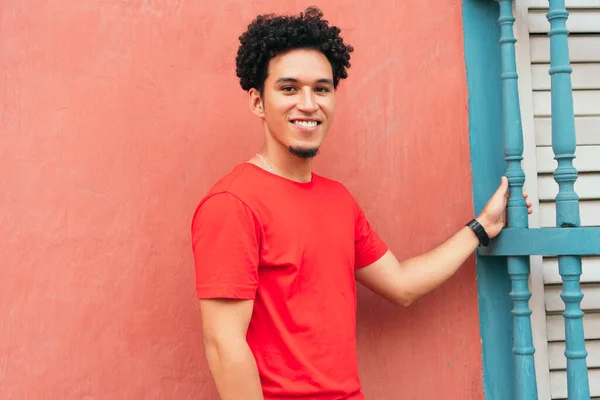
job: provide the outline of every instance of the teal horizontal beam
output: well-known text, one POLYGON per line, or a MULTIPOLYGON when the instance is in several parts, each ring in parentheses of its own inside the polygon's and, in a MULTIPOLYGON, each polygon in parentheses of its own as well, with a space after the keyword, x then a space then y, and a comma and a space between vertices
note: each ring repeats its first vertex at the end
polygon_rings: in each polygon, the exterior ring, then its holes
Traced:
POLYGON ((516 256, 539 255, 548 256, 571 255, 585 256, 590 255, 600 255, 600 227, 565 227, 563 228, 543 228, 535 229, 531 228, 515 229, 505 228, 497 237, 493 239, 488 247, 482 247, 478 249, 478 255, 483 256, 516 256))

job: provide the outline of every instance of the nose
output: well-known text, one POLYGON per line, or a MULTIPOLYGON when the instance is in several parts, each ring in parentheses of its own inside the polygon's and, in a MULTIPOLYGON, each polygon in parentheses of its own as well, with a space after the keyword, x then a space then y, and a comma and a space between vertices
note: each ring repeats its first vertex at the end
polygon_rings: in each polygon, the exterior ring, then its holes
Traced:
POLYGON ((306 112, 313 112, 317 110, 318 106, 312 88, 303 88, 300 97, 297 107, 300 110, 306 112))

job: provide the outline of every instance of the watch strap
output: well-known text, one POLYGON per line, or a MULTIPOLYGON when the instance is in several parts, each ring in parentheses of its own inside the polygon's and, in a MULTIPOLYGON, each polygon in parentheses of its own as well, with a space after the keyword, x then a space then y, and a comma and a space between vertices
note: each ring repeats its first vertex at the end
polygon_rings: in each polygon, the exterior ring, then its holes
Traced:
POLYGON ((473 219, 466 224, 475 234, 477 237, 479 241, 481 246, 488 246, 490 241, 490 239, 487 233, 481 224, 475 219, 473 219))

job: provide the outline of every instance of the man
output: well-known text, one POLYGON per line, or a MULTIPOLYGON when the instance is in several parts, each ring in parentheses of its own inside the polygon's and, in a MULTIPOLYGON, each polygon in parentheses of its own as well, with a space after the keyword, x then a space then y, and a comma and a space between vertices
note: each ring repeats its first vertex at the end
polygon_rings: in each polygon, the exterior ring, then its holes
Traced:
POLYGON ((236 59, 238 76, 243 89, 248 91, 250 110, 262 120, 265 144, 256 156, 237 166, 214 186, 200 203, 193 218, 192 236, 206 356, 222 400, 291 399, 363 399, 358 375, 355 332, 356 294, 355 280, 398 305, 407 306, 451 277, 482 241, 497 235, 504 226, 507 186, 506 177, 475 223, 466 226, 440 246, 418 257, 399 262, 373 230, 359 206, 343 185, 312 173, 312 164, 333 120, 336 88, 340 80, 346 78, 352 47, 344 44, 338 28, 329 26, 318 9, 311 8, 298 16, 258 16, 240 38, 241 45, 236 59))

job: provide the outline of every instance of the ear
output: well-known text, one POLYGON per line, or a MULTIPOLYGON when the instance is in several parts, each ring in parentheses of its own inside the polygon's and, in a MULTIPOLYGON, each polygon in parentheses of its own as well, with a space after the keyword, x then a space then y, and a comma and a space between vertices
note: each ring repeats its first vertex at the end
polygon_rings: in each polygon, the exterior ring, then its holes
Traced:
POLYGON ((264 104, 262 99, 258 90, 252 87, 249 91, 249 106, 251 111, 256 115, 264 119, 265 112, 264 111, 264 104))

